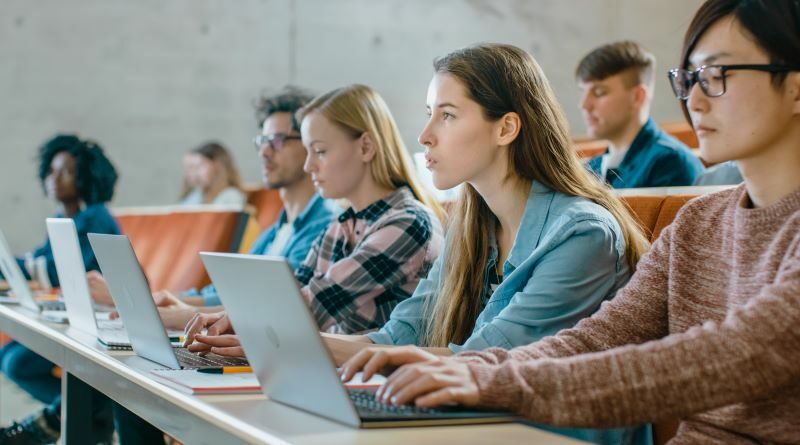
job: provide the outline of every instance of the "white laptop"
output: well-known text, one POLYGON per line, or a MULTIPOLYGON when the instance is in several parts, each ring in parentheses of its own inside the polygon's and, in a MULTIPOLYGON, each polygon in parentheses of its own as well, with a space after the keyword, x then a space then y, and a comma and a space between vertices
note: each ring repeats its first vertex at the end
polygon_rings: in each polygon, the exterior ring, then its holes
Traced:
POLYGON ((109 320, 105 318, 100 318, 96 312, 91 298, 76 227, 73 220, 68 218, 49 218, 46 220, 48 235, 51 243, 62 294, 66 308, 66 313, 71 325, 96 337, 101 344, 114 349, 130 349, 130 342, 121 320, 109 320))
POLYGON ((89 233, 89 239, 109 288, 111 296, 124 323, 134 352, 142 357, 171 369, 215 368, 225 366, 247 366, 247 361, 243 359, 222 357, 214 354, 200 356, 172 343, 162 322, 150 290, 149 284, 127 236, 121 235, 105 235, 89 233))
POLYGON ((55 321, 62 318, 57 312, 64 311, 64 306, 63 302, 57 301, 37 301, 34 296, 29 286, 26 278, 19 266, 2 231, 0 231, 0 270, 8 283, 14 296, 11 302, 18 303, 22 306, 33 311, 40 312, 43 318, 49 319, 55 321))
POLYGON ((317 325, 300 291, 290 267, 282 257, 212 253, 201 253, 202 259, 214 283, 246 354, 265 394, 272 400, 352 426, 361 428, 509 422, 516 419, 508 413, 490 412, 454 407, 423 409, 412 406, 394 406, 381 404, 374 397, 374 389, 346 389, 337 374, 334 363, 319 334, 317 325))

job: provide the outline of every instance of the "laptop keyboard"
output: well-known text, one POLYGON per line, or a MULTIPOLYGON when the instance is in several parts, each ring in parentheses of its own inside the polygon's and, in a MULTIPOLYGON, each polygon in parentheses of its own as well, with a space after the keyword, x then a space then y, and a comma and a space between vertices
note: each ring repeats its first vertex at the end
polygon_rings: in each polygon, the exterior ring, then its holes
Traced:
POLYGON ((65 311, 66 309, 65 305, 63 301, 37 301, 37 305, 39 306, 42 311, 65 311))
POLYGON ((383 403, 375 398, 375 391, 363 390, 351 390, 348 391, 351 400, 362 417, 368 417, 382 416, 395 418, 400 417, 416 418, 423 416, 442 413, 446 411, 440 408, 422 408, 411 405, 404 405, 396 406, 383 403))
POLYGON ((184 348, 173 348, 178 360, 182 367, 191 369, 196 368, 207 368, 229 366, 248 366, 249 364, 245 358, 225 357, 214 354, 209 354, 201 356, 184 348))

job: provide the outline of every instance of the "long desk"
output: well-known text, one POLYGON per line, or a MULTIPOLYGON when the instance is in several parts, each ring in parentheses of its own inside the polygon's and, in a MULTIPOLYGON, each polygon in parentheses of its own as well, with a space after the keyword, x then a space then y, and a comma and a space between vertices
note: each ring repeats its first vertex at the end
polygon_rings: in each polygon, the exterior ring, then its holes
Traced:
POLYGON ((188 395, 159 382, 149 371, 162 367, 128 352, 107 351, 92 336, 71 327, 42 321, 35 313, 21 307, 0 305, 0 329, 42 356, 62 367, 62 444, 85 444, 91 429, 91 388, 99 391, 187 445, 201 444, 226 445, 231 444, 366 445, 371 444, 392 445, 457 443, 461 444, 510 443, 561 445, 576 444, 580 442, 521 424, 513 424, 359 430, 271 401, 262 395, 188 395))

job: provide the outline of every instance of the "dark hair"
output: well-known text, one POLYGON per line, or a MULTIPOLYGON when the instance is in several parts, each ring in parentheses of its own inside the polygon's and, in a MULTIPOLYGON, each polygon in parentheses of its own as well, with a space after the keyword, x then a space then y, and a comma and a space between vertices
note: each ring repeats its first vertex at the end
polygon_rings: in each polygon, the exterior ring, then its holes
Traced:
MULTIPOLYGON (((768 54, 771 63, 795 66, 800 65, 800 0, 707 0, 697 11, 685 34, 681 57, 681 68, 686 69, 689 65, 689 57, 700 39, 708 29, 719 20, 729 16, 734 17, 749 34, 756 44, 768 54)), ((783 84, 787 73, 772 73, 773 86, 778 87, 783 84)), ((689 122, 691 122, 685 100, 682 103, 684 114, 689 122)))
POLYGON ((626 85, 631 86, 638 84, 648 84, 652 83, 656 62, 655 57, 636 42, 625 40, 604 45, 596 48, 582 58, 577 67, 575 73, 576 78, 581 81, 591 81, 602 80, 614 75, 626 72, 630 72, 633 76, 626 76, 626 85), (627 81, 631 78, 635 81, 627 81))
POLYGON ((48 175, 53 158, 61 152, 67 152, 75 158, 76 174, 75 184, 80 199, 87 204, 102 203, 110 201, 114 193, 114 188, 119 175, 111 162, 106 156, 103 149, 95 142, 90 140, 82 140, 78 136, 69 134, 58 134, 40 147, 38 156, 39 162, 39 178, 43 188, 45 179, 48 175))
POLYGON ((281 92, 275 95, 260 97, 256 103, 256 116, 259 127, 261 127, 266 119, 274 113, 285 112, 291 115, 293 129, 298 132, 300 131, 300 126, 295 116, 296 112, 311 101, 315 95, 305 90, 292 86, 285 86, 281 92))

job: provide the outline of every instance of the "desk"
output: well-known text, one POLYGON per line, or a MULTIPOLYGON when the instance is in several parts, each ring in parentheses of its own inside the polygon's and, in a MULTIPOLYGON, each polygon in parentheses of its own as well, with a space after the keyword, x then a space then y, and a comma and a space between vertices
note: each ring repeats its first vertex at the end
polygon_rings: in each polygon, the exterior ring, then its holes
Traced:
POLYGON ((101 392, 159 428, 186 444, 226 445, 230 444, 359 445, 377 444, 392 445, 457 443, 461 444, 510 443, 568 445, 580 442, 520 424, 513 424, 362 430, 354 429, 269 400, 264 395, 213 395, 199 396, 184 394, 161 383, 150 375, 150 370, 162 367, 128 352, 107 351, 90 335, 68 326, 48 323, 37 318, 35 313, 21 307, 0 305, 0 329, 39 354, 62 367, 62 444, 79 444, 84 441, 90 428, 90 416, 78 414, 91 412, 90 387, 101 392))

